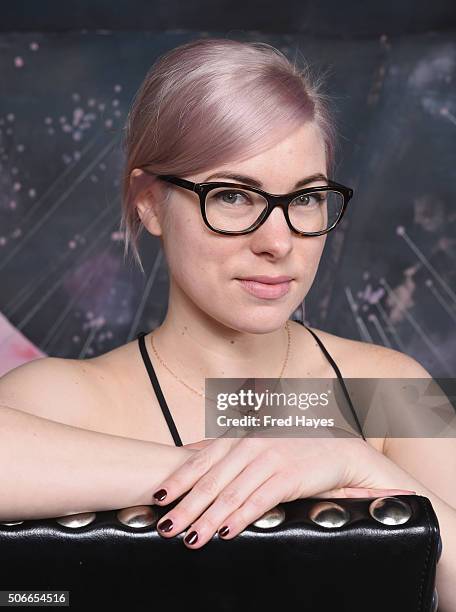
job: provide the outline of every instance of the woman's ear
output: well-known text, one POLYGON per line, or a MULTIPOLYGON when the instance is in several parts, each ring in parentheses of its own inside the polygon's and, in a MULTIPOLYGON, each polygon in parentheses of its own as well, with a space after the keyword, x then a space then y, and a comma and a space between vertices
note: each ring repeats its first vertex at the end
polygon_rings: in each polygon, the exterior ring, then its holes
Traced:
POLYGON ((161 236, 163 227, 160 212, 160 202, 163 198, 163 193, 158 181, 152 176, 143 172, 141 169, 135 168, 130 174, 130 186, 132 201, 136 207, 137 213, 143 224, 152 235, 161 236))

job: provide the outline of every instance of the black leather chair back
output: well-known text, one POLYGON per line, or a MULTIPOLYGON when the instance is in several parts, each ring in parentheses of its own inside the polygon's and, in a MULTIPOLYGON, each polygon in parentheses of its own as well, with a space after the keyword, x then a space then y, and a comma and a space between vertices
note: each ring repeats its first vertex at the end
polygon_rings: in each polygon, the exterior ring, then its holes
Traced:
POLYGON ((166 606, 223 612, 271 610, 378 612, 428 612, 438 609, 434 590, 436 566, 442 549, 438 521, 428 498, 412 495, 399 495, 394 497, 326 500, 310 498, 280 504, 231 540, 224 540, 216 535, 201 549, 189 550, 182 542, 185 532, 167 540, 156 531, 156 522, 180 500, 165 507, 143 506, 49 519, 31 520, 0 525, 0 562, 1 590, 68 590, 71 610, 101 610, 118 609, 143 611, 164 610, 166 606))

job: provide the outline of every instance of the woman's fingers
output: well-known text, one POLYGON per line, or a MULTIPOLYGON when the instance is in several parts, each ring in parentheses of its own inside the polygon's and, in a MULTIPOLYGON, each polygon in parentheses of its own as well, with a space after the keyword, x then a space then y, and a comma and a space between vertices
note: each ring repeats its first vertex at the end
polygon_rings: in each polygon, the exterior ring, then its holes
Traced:
POLYGON ((240 533, 249 525, 258 519, 269 510, 284 500, 284 480, 282 474, 275 474, 268 479, 251 494, 241 506, 230 515, 226 517, 218 531, 218 536, 224 539, 231 539, 240 533))
POLYGON ((176 499, 186 492, 227 453, 230 447, 230 441, 224 440, 215 440, 204 448, 195 452, 178 468, 165 480, 161 483, 153 494, 154 502, 160 505, 165 505, 176 499))
MULTIPOLYGON (((265 482, 271 483, 271 478, 274 472, 274 466, 270 462, 258 460, 246 466, 217 496, 215 500, 205 511, 202 515, 198 515, 196 520, 191 519, 191 526, 184 539, 185 543, 198 547, 208 542, 221 526, 227 524, 227 517, 232 517, 230 530, 236 534, 236 525, 244 523, 244 511, 249 508, 256 512, 256 518, 275 505, 278 499, 284 499, 284 480, 277 481, 277 489, 270 484, 264 492, 259 491, 265 482)), ((197 508, 200 494, 197 490, 198 482, 182 503, 186 511, 185 503, 188 497, 195 495, 194 502, 197 508)), ((184 522, 184 529, 189 524, 188 517, 184 522)), ((191 507, 192 501, 188 500, 191 507)))
MULTIPOLYGON (((181 501, 167 514, 163 516, 157 527, 162 533, 173 536, 185 529, 197 519, 223 490, 227 485, 233 481, 244 468, 248 462, 248 456, 245 450, 238 448, 236 453, 230 453, 226 457, 226 443, 221 443, 218 448, 212 447, 198 451, 181 466, 162 484, 162 488, 155 493, 154 497, 164 505, 177 498, 183 493, 189 491, 181 501), (166 495, 161 494, 162 490, 166 495)), ((219 526, 215 525, 213 534, 219 526)), ((263 466, 268 466, 266 462, 263 466)), ((229 491, 233 491, 232 486, 229 491)))

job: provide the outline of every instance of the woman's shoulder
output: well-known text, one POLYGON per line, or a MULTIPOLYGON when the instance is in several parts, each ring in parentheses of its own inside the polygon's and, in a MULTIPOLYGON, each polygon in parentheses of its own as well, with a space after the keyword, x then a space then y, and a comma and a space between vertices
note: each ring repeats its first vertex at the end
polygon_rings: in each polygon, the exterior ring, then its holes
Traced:
POLYGON ((133 380, 137 379, 138 364, 141 360, 138 341, 135 339, 118 346, 106 352, 85 361, 92 371, 92 375, 101 387, 106 387, 114 389, 116 393, 127 384, 133 380))
POLYGON ((418 361, 409 355, 398 350, 374 343, 346 338, 315 328, 308 326, 320 339, 338 366, 343 376, 349 378, 400 378, 429 377, 430 375, 418 361))
POLYGON ((64 424, 107 434, 143 438, 145 423, 149 429, 147 434, 151 440, 168 442, 166 424, 158 431, 152 416, 151 404, 155 400, 146 376, 141 369, 141 359, 137 339, 92 358, 77 359, 54 357, 46 357, 25 363, 0 377, 0 405, 15 409, 64 424))
MULTIPOLYGON (((315 328, 309 327, 319 338, 337 365, 344 379, 351 378, 370 378, 374 379, 383 378, 427 378, 431 375, 413 358, 406 354, 392 348, 368 342, 346 338, 315 328)), ((379 437, 367 437, 366 439, 369 444, 382 454, 386 454, 385 436, 379 437)))
POLYGON ((0 404, 45 418, 73 426, 89 428, 91 424, 96 425, 100 417, 102 409, 106 404, 106 388, 103 384, 103 373, 88 360, 53 357, 44 357, 23 364, 9 371, 0 378, 0 404))

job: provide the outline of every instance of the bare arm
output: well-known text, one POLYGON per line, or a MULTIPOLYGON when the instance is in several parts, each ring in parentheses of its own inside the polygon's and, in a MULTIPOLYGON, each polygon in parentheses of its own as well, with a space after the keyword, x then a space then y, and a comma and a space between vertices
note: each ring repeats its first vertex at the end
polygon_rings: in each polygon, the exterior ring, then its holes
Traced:
POLYGON ((139 504, 151 504, 154 487, 196 451, 190 449, 103 433, 110 416, 106 409, 114 399, 116 389, 98 385, 89 361, 46 358, 27 363, 5 374, 0 381, 0 521, 55 517, 73 513, 121 508, 139 504))
POLYGON ((53 421, 2 405, 0 409, 0 464, 1 468, 0 485, 0 521, 23 519, 54 517, 81 512, 114 509, 137 505, 153 503, 152 495, 157 485, 169 475, 195 451, 153 442, 137 440, 87 430, 53 421))

